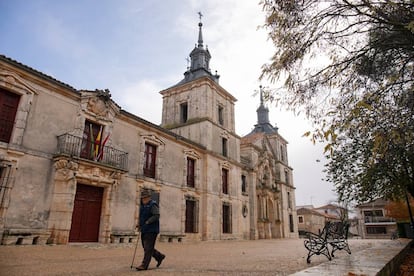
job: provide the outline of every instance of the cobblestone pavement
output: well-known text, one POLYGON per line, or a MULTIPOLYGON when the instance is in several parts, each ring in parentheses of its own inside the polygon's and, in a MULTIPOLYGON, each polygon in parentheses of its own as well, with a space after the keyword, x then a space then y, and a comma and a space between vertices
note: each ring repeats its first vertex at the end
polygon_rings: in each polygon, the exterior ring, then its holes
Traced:
MULTIPOLYGON (((137 271, 130 268, 136 244, 81 244, 59 245, 32 245, 0 246, 0 275, 99 275, 236 275, 287 275, 327 261, 324 256, 313 256, 311 265, 306 263, 307 252, 303 245, 303 239, 287 239, 285 240, 228 241, 185 243, 176 243, 158 242, 156 248, 167 256, 160 267, 156 269, 154 259, 148 271, 137 271)), ((388 240, 349 240, 350 247, 353 252, 396 241, 388 240)), ((139 243, 135 259, 134 266, 138 266, 143 256, 142 248, 139 243)), ((335 259, 348 254, 345 252, 337 252, 335 259)))

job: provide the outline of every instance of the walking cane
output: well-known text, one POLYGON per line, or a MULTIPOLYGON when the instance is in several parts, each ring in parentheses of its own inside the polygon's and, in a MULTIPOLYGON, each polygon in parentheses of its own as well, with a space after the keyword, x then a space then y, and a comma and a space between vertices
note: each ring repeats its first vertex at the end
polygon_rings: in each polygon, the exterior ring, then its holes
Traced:
POLYGON ((132 270, 134 262, 135 258, 138 245, 139 241, 139 235, 140 231, 138 231, 137 238, 137 240, 133 256, 132 262, 130 267, 132 270))

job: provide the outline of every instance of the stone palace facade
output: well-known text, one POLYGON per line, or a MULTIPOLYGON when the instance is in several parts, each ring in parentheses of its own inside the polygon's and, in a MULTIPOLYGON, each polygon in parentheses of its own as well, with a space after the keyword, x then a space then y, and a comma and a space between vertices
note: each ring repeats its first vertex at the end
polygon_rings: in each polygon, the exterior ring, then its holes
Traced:
POLYGON ((297 218, 295 207, 295 189, 292 178, 292 168, 288 165, 287 142, 269 122, 268 111, 261 98, 257 111, 258 121, 251 133, 242 138, 235 133, 235 97, 218 84, 219 76, 211 73, 209 66, 210 54, 203 44, 202 23, 199 23, 198 43, 190 54, 191 64, 179 83, 160 92, 163 98, 162 125, 156 125, 130 113, 113 101, 108 90, 78 90, 47 75, 0 54, 0 244, 65 244, 69 242, 133 242, 137 236, 136 229, 141 189, 151 189, 155 200, 159 202, 161 217, 161 239, 187 241, 293 238, 298 237, 297 218))

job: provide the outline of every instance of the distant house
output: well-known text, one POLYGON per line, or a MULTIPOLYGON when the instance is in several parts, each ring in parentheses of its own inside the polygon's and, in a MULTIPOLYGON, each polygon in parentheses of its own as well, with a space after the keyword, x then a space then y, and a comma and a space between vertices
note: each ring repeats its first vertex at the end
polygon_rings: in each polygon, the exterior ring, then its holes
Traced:
POLYGON ((372 239, 385 238, 389 238, 393 232, 397 230, 397 225, 395 219, 389 217, 385 208, 389 201, 382 199, 378 199, 367 203, 361 204, 357 206, 359 219, 359 224, 362 230, 360 231, 362 238, 372 239))
POLYGON ((337 218, 333 216, 326 214, 321 213, 315 210, 315 209, 305 207, 301 207, 297 209, 298 221, 298 227, 299 235, 301 236, 305 235, 306 232, 319 233, 324 228, 326 221, 338 220, 337 219, 337 218))
POLYGON ((346 208, 333 204, 328 204, 323 206, 315 208, 314 209, 314 210, 322 214, 328 215, 334 217, 338 219, 341 219, 348 218, 348 211, 346 208))

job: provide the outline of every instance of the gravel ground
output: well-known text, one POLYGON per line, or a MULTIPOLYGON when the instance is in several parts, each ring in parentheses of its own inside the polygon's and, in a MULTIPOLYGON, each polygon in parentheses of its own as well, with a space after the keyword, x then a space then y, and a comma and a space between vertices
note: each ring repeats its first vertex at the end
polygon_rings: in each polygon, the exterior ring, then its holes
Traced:
MULTIPOLYGON (((168 256, 159 268, 155 268, 155 261, 153 260, 148 271, 137 271, 131 268, 132 259, 134 254, 135 244, 80 244, 58 245, 34 245, 0 246, 0 275, 89 275, 145 275, 287 275, 319 264, 328 260, 323 256, 313 256, 311 265, 306 263, 307 252, 303 245, 303 239, 286 239, 282 240, 230 241, 187 243, 157 243, 157 249, 168 256)), ((389 242, 391 240, 349 240, 350 248, 354 252, 389 242)), ((134 262, 134 267, 139 265, 143 255, 142 249, 139 244, 134 262)), ((335 254, 336 258, 340 258, 348 253, 341 251, 335 254)))

